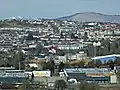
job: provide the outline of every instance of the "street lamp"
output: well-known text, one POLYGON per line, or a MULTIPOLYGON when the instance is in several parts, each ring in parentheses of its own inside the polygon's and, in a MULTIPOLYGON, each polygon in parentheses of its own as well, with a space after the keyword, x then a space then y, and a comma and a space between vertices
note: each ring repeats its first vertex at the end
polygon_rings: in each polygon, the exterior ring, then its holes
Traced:
POLYGON ((94 50, 94 58, 96 55, 96 47, 101 46, 101 42, 97 41, 99 42, 93 42, 94 50))

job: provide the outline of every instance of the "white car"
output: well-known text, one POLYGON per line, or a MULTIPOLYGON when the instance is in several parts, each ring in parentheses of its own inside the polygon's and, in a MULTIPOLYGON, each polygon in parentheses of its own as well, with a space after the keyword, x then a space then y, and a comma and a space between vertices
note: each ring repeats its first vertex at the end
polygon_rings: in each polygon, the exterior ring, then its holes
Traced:
POLYGON ((69 78, 68 83, 74 84, 78 83, 76 79, 70 79, 69 78))

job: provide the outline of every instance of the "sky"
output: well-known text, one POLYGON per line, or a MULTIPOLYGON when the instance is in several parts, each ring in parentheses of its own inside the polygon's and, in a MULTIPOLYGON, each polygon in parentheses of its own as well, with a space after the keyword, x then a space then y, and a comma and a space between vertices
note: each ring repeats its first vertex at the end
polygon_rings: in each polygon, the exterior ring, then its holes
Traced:
POLYGON ((120 14, 120 0, 0 0, 0 19, 15 17, 19 16, 29 18, 57 18, 59 17, 71 15, 76 13, 85 12, 95 12, 105 14, 120 14))

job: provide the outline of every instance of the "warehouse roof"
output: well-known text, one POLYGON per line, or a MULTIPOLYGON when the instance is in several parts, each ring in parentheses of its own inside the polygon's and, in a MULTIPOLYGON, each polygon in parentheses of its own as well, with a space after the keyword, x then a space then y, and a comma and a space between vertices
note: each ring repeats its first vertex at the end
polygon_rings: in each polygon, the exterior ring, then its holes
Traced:
POLYGON ((94 57, 91 59, 100 59, 113 57, 120 57, 120 55, 118 54, 114 54, 112 55, 100 56, 94 57))

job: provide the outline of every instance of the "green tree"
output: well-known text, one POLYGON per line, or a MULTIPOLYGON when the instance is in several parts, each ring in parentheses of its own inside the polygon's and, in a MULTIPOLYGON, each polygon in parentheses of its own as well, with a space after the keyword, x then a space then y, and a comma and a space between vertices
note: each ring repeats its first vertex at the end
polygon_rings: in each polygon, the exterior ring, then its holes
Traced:
POLYGON ((66 82, 63 80, 56 80, 55 82, 55 86, 54 86, 56 90, 65 90, 65 89, 67 86, 66 82))
POLYGON ((95 64, 93 59, 92 61, 88 62, 87 68, 88 67, 95 67, 95 64))
POLYGON ((62 62, 60 62, 59 67, 59 72, 63 71, 63 70, 65 66, 66 65, 62 62))
POLYGON ((84 67, 85 63, 83 60, 79 62, 78 65, 80 68, 84 67))
POLYGON ((85 32, 83 37, 81 38, 84 39, 85 42, 88 38, 88 34, 89 33, 85 32))
POLYGON ((118 82, 120 83, 120 72, 119 70, 116 74, 118 82))
POLYGON ((97 60, 96 60, 95 64, 98 69, 102 64, 102 63, 99 59, 97 60))
POLYGON ((57 55, 62 56, 66 55, 65 54, 65 51, 63 50, 59 50, 58 48, 57 55))
POLYGON ((116 57, 115 61, 114 62, 115 65, 120 65, 120 57, 116 57))
POLYGON ((111 60, 109 60, 108 64, 111 69, 113 70, 114 68, 114 62, 111 60))
POLYGON ((27 36, 26 40, 33 40, 33 33, 32 32, 28 32, 28 36, 27 36))
POLYGON ((23 62, 25 59, 24 54, 21 49, 20 47, 19 50, 15 53, 12 61, 11 60, 11 64, 17 69, 19 68, 19 62, 20 64, 20 69, 25 69, 24 62, 23 62))
POLYGON ((54 61, 47 61, 49 62, 44 62, 43 64, 43 68, 44 70, 49 69, 51 72, 51 74, 54 74, 54 68, 55 64, 54 61))
POLYGON ((41 53, 43 49, 43 45, 42 47, 41 43, 38 42, 36 46, 35 51, 36 55, 40 55, 38 54, 41 53))

